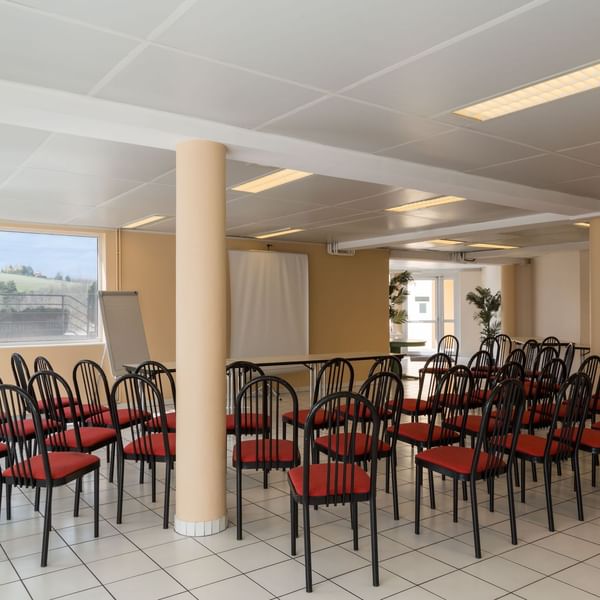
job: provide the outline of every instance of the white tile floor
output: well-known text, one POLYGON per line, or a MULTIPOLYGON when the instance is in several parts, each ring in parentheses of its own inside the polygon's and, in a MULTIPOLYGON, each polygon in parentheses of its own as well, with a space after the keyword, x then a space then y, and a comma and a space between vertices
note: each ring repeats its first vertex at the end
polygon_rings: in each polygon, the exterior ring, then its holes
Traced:
MULTIPOLYGON (((0 517, 0 600, 67 598, 71 600, 155 600, 164 598, 212 600, 260 600, 305 598, 302 539, 298 539, 298 557, 290 557, 288 487, 285 473, 272 473, 268 491, 262 488, 262 474, 251 472, 244 476, 244 539, 237 542, 234 527, 212 537, 192 539, 161 528, 162 495, 152 504, 149 482, 139 485, 137 466, 126 465, 126 498, 122 525, 116 526, 116 487, 108 482, 104 468, 101 483, 101 538, 93 539, 91 481, 85 484, 80 518, 72 518, 73 488, 63 488, 56 491, 48 568, 39 568, 42 518, 33 511, 31 492, 13 492, 13 520, 7 523, 4 509, 0 517)), ((314 596, 328 599, 403 600, 520 598, 530 600, 559 598, 584 599, 600 597, 600 494, 590 486, 591 460, 583 453, 585 523, 577 522, 570 470, 563 467, 563 477, 554 480, 556 533, 548 533, 542 482, 532 483, 529 472, 527 504, 517 501, 519 545, 510 545, 507 505, 502 483, 497 485, 496 513, 489 513, 483 488, 479 496, 483 559, 474 558, 469 504, 460 501, 459 523, 451 522, 451 485, 436 478, 438 511, 429 510, 426 497, 422 509, 422 533, 416 537, 413 528, 414 509, 413 460, 410 449, 399 445, 400 522, 392 519, 391 497, 380 491, 378 498, 378 515, 381 587, 371 587, 369 523, 365 508, 360 508, 360 548, 356 553, 352 548, 348 507, 330 507, 311 512, 314 596)), ((235 519, 234 471, 229 467, 227 499, 232 523, 235 519)))

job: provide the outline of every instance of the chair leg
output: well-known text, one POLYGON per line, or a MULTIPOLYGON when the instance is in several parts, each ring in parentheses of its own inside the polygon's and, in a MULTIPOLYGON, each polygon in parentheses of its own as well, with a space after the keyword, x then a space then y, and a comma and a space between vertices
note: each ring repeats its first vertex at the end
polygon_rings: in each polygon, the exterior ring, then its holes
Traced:
POLYGON ((107 457, 110 453, 112 460, 110 460, 109 475, 109 482, 113 484, 114 478, 114 469, 115 461, 116 447, 114 442, 110 447, 109 451, 109 446, 107 446, 107 457))
POLYGON ((237 539, 240 540, 242 539, 242 471, 239 464, 236 469, 236 519, 237 539))
MULTIPOLYGON (((99 504, 100 506, 99 497, 99 490, 100 472, 99 467, 94 470, 94 536, 95 538, 99 537, 99 504)), ((113 464, 114 462, 114 451, 113 453, 113 464)))
POLYGON ((12 485, 8 484, 6 486, 6 512, 7 520, 11 520, 12 518, 11 496, 12 494, 12 485))
POLYGON ((359 548, 358 547, 358 515, 357 502, 350 502, 351 520, 351 524, 353 532, 353 547, 356 552, 359 548))
POLYGON ((518 460, 515 459, 513 463, 514 473, 514 483, 516 487, 520 487, 520 482, 519 469, 518 460))
POLYGON ((40 508, 40 499, 41 489, 37 486, 35 491, 34 508, 35 512, 39 512, 40 508))
POLYGON ((549 460, 544 463, 544 481, 546 496, 546 505, 547 509, 548 523, 549 531, 553 532, 555 530, 554 526, 553 509, 552 505, 551 484, 552 463, 549 460))
POLYGON ((508 495, 509 513, 511 533, 511 543, 516 546, 517 543, 516 516, 514 499, 514 495, 513 482, 512 475, 509 468, 507 471, 507 487, 508 495))
POLYGON ((392 484, 393 506, 393 510, 394 520, 399 520, 399 502, 398 493, 397 470, 397 460, 395 450, 391 457, 391 472, 392 484))
MULTIPOLYGON (((41 561, 41 567, 47 567, 47 561, 49 541, 49 536, 51 528, 52 493, 52 486, 48 486, 46 489, 45 508, 42 544, 41 561)), ((40 488, 37 486, 36 490, 40 488)))
POLYGON ((297 522, 297 514, 298 506, 290 490, 290 506, 291 534, 291 555, 296 556, 297 551, 296 544, 297 530, 296 532, 297 522))
POLYGON ((592 487, 596 487, 596 480, 598 461, 598 454, 594 453, 592 455, 592 487))
POLYGON ((285 441, 287 439, 286 434, 286 423, 284 420, 282 423, 282 437, 285 441))
POLYGON ((165 488, 164 497, 163 520, 163 528, 168 530, 169 524, 170 493, 172 465, 172 461, 168 459, 165 463, 165 488))
POLYGON ((373 585, 375 587, 379 586, 379 562, 378 551, 377 528, 377 519, 375 498, 372 496, 369 503, 370 507, 370 516, 371 538, 372 569, 373 585))
POLYGON ((109 463, 111 462, 111 449, 110 445, 107 445, 106 448, 106 462, 109 463))
POLYGON ((118 462, 117 469, 118 488, 117 511, 117 524, 121 524, 122 520, 122 512, 124 484, 124 458, 119 451, 117 458, 118 462))
POLYGON ((429 492, 430 496, 430 505, 431 509, 435 509, 436 507, 435 499, 434 484, 433 471, 430 469, 428 469, 429 492))
POLYGON ((462 487, 463 497, 463 501, 467 501, 468 499, 467 485, 466 481, 462 481, 462 487))
POLYGON ((578 520, 583 522, 584 518, 584 514, 582 494, 581 481, 581 477, 579 461, 577 453, 575 454, 573 459, 574 463, 574 473, 576 493, 577 508, 578 520))
POLYGON ((311 554, 310 531, 310 506, 304 503, 303 508, 304 541, 305 565, 305 575, 306 591, 310 593, 312 590, 312 573, 311 554))
POLYGON ((521 486, 520 484, 521 490, 521 495, 520 493, 522 503, 525 503, 525 461, 523 458, 521 461, 521 486))
POLYGON ((453 521, 454 523, 458 522, 458 480, 455 478, 453 478, 453 521))
POLYGON ((495 507, 494 505, 494 501, 495 481, 494 477, 490 477, 488 480, 489 484, 489 510, 490 512, 494 512, 495 507))
POLYGON ((392 457, 388 456, 385 461, 385 493, 389 493, 390 491, 390 474, 391 470, 390 466, 391 458, 392 457))
POLYGON ((532 478, 533 482, 537 482, 537 472, 536 463, 532 461, 531 466, 532 474, 532 478))
POLYGON ((415 534, 419 534, 420 530, 420 515, 421 493, 422 484, 423 476, 423 467, 417 464, 416 470, 415 493, 415 534))
POLYGON ((151 499, 153 503, 156 502, 156 462, 153 458, 149 463, 151 470, 151 499))
POLYGON ((263 487, 264 489, 268 489, 268 474, 269 472, 267 468, 266 467, 263 471, 263 487))
POLYGON ((144 476, 145 462, 142 458, 142 460, 140 460, 140 466, 139 483, 142 484, 144 483, 144 476))
POLYGON ((478 510, 476 492, 476 483, 475 479, 471 479, 470 482, 471 502, 473 529, 475 552, 476 558, 481 558, 481 552, 480 537, 478 515, 478 510))
POLYGON ((78 517, 79 515, 80 500, 81 492, 81 486, 82 482, 80 477, 76 481, 75 495, 74 504, 74 509, 73 513, 74 517, 78 517))

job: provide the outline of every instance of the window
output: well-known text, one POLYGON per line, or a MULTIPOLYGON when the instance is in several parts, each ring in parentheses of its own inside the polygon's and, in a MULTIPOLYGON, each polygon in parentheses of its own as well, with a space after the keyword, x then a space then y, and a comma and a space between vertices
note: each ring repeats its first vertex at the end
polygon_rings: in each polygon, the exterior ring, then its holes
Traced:
POLYGON ((90 340, 98 338, 98 283, 99 245, 97 236, 70 235, 5 231, 0 231, 0 343, 31 342, 62 342, 90 340))

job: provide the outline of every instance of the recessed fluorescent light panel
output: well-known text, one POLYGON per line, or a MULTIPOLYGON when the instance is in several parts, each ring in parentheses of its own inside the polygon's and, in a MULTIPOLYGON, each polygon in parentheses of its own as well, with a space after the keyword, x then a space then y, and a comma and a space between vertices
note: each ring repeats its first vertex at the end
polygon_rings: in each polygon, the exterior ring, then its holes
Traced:
POLYGON ((428 243, 438 245, 442 245, 451 246, 463 244, 463 242, 461 241, 456 240, 440 239, 435 239, 433 240, 429 240, 428 243))
POLYGON ((135 221, 134 221, 123 226, 123 228, 128 229, 134 229, 160 221, 166 219, 167 217, 163 215, 151 215, 135 221))
POLYGON ((253 236, 257 239, 265 239, 282 236, 291 234, 303 231, 303 229, 297 228, 288 228, 282 229, 253 236))
POLYGON ((473 243, 468 246, 473 248, 488 249, 495 249, 502 250, 517 249, 517 246, 497 244, 485 243, 473 243))
POLYGON ((232 188, 232 190, 250 193, 258 193, 276 187, 304 178, 312 175, 312 173, 288 169, 283 169, 278 171, 239 185, 232 188))
POLYGON ((575 222, 574 225, 578 227, 586 228, 590 228, 590 223, 586 222, 575 222))
POLYGON ((406 212, 419 210, 454 203, 464 201, 466 198, 455 196, 441 196, 439 197, 413 202, 390 208, 386 209, 387 211, 396 212, 406 212))
POLYGON ((521 88, 509 93, 501 95, 455 111, 454 114, 480 121, 489 120, 576 94, 600 87, 600 62, 596 64, 538 83, 521 88))

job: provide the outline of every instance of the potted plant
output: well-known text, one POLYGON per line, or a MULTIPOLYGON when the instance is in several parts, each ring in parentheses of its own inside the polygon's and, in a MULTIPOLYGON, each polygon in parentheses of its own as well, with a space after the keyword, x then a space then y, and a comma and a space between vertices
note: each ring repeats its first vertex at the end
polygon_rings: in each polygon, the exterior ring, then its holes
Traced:
POLYGON ((466 300, 478 309, 474 314, 474 319, 480 324, 482 340, 488 337, 492 337, 500 333, 501 321, 496 319, 501 306, 501 294, 499 291, 493 294, 490 288, 485 288, 481 286, 477 286, 474 291, 469 292, 466 296, 466 300))
POLYGON ((409 295, 408 286, 409 282, 413 280, 413 276, 408 270, 404 270, 393 275, 389 281, 389 318, 392 331, 397 335, 402 335, 403 325, 408 321, 408 313, 405 304, 409 295))

